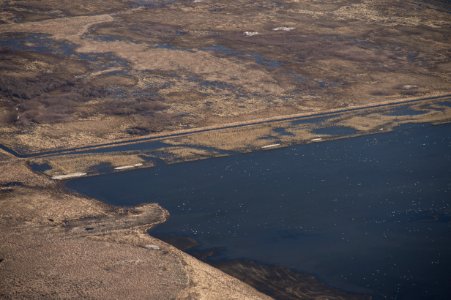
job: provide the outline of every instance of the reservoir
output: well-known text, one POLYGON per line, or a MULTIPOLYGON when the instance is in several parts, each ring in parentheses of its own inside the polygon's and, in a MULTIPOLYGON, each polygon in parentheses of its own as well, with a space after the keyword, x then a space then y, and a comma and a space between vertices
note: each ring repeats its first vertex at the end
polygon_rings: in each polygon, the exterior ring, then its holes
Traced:
POLYGON ((132 206, 146 202, 157 202, 172 214, 168 221, 151 230, 150 234, 167 241, 186 239, 196 242, 184 250, 194 255, 210 252, 202 258, 212 264, 234 260, 248 260, 262 264, 279 266, 314 276, 329 286, 347 291, 371 296, 375 299, 451 299, 451 125, 406 124, 390 132, 301 145, 170 165, 159 165, 153 168, 74 179, 67 182, 68 188, 113 205, 132 206))

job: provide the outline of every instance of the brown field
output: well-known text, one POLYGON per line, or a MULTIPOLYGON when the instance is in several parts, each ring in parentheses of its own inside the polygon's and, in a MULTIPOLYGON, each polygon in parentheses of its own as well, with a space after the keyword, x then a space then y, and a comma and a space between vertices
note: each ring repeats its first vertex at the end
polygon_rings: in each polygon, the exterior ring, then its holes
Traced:
POLYGON ((146 230, 166 220, 168 216, 167 211, 156 204, 148 204, 130 209, 113 208, 98 201, 67 193, 58 184, 42 175, 33 174, 22 161, 14 162, 0 162, 0 230, 2 234, 0 249, 0 298, 5 299, 40 298, 46 299, 57 298, 121 299, 125 298, 144 299, 165 299, 169 298, 188 299, 222 299, 226 297, 230 299, 266 299, 266 297, 248 286, 229 276, 148 235, 146 230))
POLYGON ((306 1, 260 1, 256 3, 245 1, 223 4, 206 1, 195 3, 170 3, 163 1, 110 1, 107 8, 101 1, 3 1, 0 20, 0 142, 14 148, 31 151, 94 144, 183 129, 223 124, 288 114, 314 112, 405 98, 449 92, 450 71, 448 33, 449 17, 441 1, 426 3, 419 1, 341 1, 314 3, 306 1), (247 37, 244 32, 259 32, 247 37))
MULTIPOLYGON (((96 154, 74 155, 60 156, 53 158, 39 158, 30 160, 30 163, 39 165, 48 164, 50 168, 48 171, 44 171, 45 174, 51 176, 67 174, 80 172, 93 174, 100 173, 107 171, 111 172, 116 167, 138 164, 142 164, 144 161, 139 155, 122 153, 120 154, 96 154)), ((145 167, 152 167, 151 163, 147 162, 145 167)))
POLYGON ((317 138, 321 138, 324 140, 336 138, 335 137, 322 134, 318 134, 314 132, 315 129, 339 126, 349 127, 355 129, 359 135, 379 132, 382 131, 388 131, 401 124, 414 123, 443 123, 451 121, 451 108, 446 106, 436 106, 433 101, 429 102, 424 103, 409 105, 410 109, 416 109, 424 113, 417 115, 406 115, 398 116, 389 114, 391 110, 400 106, 390 106, 382 108, 372 109, 364 109, 352 112, 343 112, 316 123, 315 122, 295 125, 290 121, 277 121, 243 127, 227 129, 221 129, 200 133, 189 134, 183 137, 178 137, 164 140, 165 143, 179 145, 192 144, 211 147, 221 150, 230 150, 244 152, 259 150, 266 145, 274 143, 279 143, 283 146, 292 144, 307 143, 317 138), (283 129, 283 132, 277 132, 277 129, 283 129), (424 107, 425 103, 430 106, 424 107))
MULTIPOLYGON (((0 0, 0 144, 22 153, 39 153, 36 157, 20 158, 0 149, 0 278, 0 299, 32 298, 237 299, 264 299, 269 298, 248 285, 148 235, 146 230, 168 219, 168 212, 155 203, 127 209, 114 207, 68 192, 61 183, 51 180, 49 176, 77 173, 97 174, 132 165, 150 167, 158 163, 173 163, 258 150, 270 144, 280 146, 341 138, 315 132, 318 128, 344 126, 356 129, 356 135, 390 130, 399 124, 451 122, 451 108, 430 100, 409 105, 424 114, 395 116, 387 114, 392 107, 371 110, 371 105, 396 103, 423 97, 449 94, 451 74, 449 31, 450 18, 446 1, 337 0, 330 1, 279 0, 218 2, 213 1, 121 0, 102 1, 98 0, 0 0), (39 156, 41 151, 92 146, 115 142, 132 143, 143 137, 158 139, 170 145, 158 150, 81 154, 76 151, 39 156), (318 123, 297 124, 281 120, 287 116, 300 116, 344 110, 318 123), (30 170, 35 164, 50 167, 41 173, 30 170), (176 137, 162 137, 171 133, 184 133, 176 137), (202 128, 215 130, 194 133, 202 128), (360 111, 345 111, 360 106, 360 111)), ((341 299, 357 296, 330 289, 317 280, 292 273, 288 270, 235 262, 222 268, 238 278, 263 290, 269 279, 282 297, 309 297, 341 299)))

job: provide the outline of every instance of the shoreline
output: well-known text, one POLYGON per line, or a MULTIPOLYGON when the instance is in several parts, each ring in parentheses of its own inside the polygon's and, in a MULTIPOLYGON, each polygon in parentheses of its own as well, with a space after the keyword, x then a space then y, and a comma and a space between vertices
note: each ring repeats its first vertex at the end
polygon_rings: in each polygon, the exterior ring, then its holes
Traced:
POLYGON ((438 93, 437 95, 433 95, 418 97, 412 97, 395 100, 388 100, 376 103, 370 103, 363 105, 350 106, 345 108, 339 108, 326 110, 318 112, 302 113, 283 115, 259 119, 255 119, 238 122, 200 127, 189 129, 158 133, 134 139, 118 140, 109 143, 89 145, 75 148, 61 149, 53 149, 37 152, 21 152, 13 149, 3 144, 0 144, 1 149, 18 158, 35 158, 68 153, 69 154, 76 154, 80 150, 93 150, 107 148, 110 146, 131 145, 143 142, 160 141, 168 138, 179 137, 183 137, 187 135, 212 131, 259 125, 267 123, 273 123, 298 119, 305 119, 321 117, 332 116, 336 114, 352 112, 360 110, 380 108, 388 108, 392 106, 407 104, 411 104, 424 101, 433 100, 447 100, 451 97, 451 93, 438 93))
POLYGON ((194 134, 188 137, 166 139, 160 148, 147 148, 146 143, 134 148, 111 149, 111 152, 99 153, 66 154, 30 159, 30 165, 45 166, 47 168, 38 171, 50 177, 62 179, 73 174, 82 174, 87 177, 116 172, 124 172, 135 169, 150 168, 160 165, 165 165, 248 153, 289 147, 295 145, 323 142, 389 132, 400 126, 408 124, 439 124, 451 122, 451 108, 445 104, 430 100, 406 107, 406 115, 391 114, 392 106, 387 107, 383 110, 365 110, 357 115, 346 113, 338 114, 328 117, 318 117, 310 119, 306 122, 299 120, 275 124, 271 123, 262 127, 244 127, 239 131, 233 130, 220 131, 213 134, 208 133, 194 134), (345 131, 334 133, 334 129, 345 129, 345 131), (267 139, 268 135, 272 135, 271 139, 267 139), (195 149, 206 149, 201 151, 195 149))
MULTIPOLYGON (((0 298, 153 299, 269 299, 265 295, 243 282, 146 233, 149 228, 167 221, 170 212, 157 203, 124 207, 111 205, 66 189, 68 180, 82 180, 95 175, 141 172, 187 162, 202 164, 201 160, 257 152, 275 160, 277 153, 262 153, 287 147, 387 132, 404 124, 451 123, 451 105, 448 14, 439 3, 426 5, 421 1, 394 3, 388 0, 356 2, 344 0, 330 2, 286 1, 235 2, 111 0, 107 5, 99 0, 59 1, 0 1, 0 171, 0 233, 4 240, 0 245, 0 298)), ((248 264, 258 281, 271 268, 248 264)), ((136 189, 121 196, 130 199, 134 191, 139 191, 138 200, 149 202, 145 190, 136 189)), ((103 189, 132 187, 118 182, 103 189)), ((241 262, 228 266, 236 271, 246 264, 241 262)), ((259 247, 252 253, 262 253, 270 248, 259 247)), ((169 180, 182 179, 181 174, 174 174, 169 180)), ((290 271, 278 270, 287 277, 290 271)), ((169 188, 176 193, 178 186, 169 188)))
POLYGON ((91 198, 84 197, 61 188, 58 184, 42 175, 34 174, 22 161, 1 161, 0 166, 9 173, 0 175, 0 184, 6 188, 0 191, 0 207, 1 211, 0 228, 4 241, 0 247, 0 275, 3 279, 0 285, 0 296, 18 298, 39 291, 40 296, 52 298, 51 294, 70 297, 106 298, 113 290, 118 299, 123 297, 144 298, 160 298, 170 295, 178 299, 195 296, 200 299, 220 299, 224 296, 234 299, 270 299, 244 283, 200 261, 166 243, 147 234, 149 229, 168 219, 168 212, 156 204, 148 204, 127 208, 118 208, 91 198), (116 277, 117 272, 129 278, 118 282, 116 277), (46 282, 48 286, 44 290, 39 286, 40 281, 46 282), (59 278, 53 278, 54 274, 59 274, 59 278), (151 276, 154 272, 159 276, 151 276))

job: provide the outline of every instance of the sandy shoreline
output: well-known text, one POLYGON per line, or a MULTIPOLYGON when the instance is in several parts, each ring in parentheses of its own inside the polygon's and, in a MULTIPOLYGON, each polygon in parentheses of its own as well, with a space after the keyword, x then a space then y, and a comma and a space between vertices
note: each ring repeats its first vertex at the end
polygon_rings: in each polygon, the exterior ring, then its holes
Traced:
POLYGON ((56 184, 45 177, 34 174, 21 161, 2 161, 0 164, 3 171, 0 180, 1 188, 0 193, 0 229, 3 239, 0 249, 0 275, 2 279, 0 286, 0 296, 4 299, 12 298, 16 299, 33 295, 39 298, 108 298, 163 299, 174 298, 221 299, 225 296, 230 299, 264 299, 268 298, 252 288, 231 277, 148 235, 146 230, 167 219, 167 212, 155 204, 146 205, 128 210, 113 208, 97 201, 66 193, 56 184))

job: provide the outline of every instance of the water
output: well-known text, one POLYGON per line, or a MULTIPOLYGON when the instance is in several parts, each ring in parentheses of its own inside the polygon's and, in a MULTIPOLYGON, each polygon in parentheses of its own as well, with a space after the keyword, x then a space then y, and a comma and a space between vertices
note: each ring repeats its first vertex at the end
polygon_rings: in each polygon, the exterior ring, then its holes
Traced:
POLYGON ((30 163, 29 165, 32 170, 36 172, 44 172, 48 170, 50 170, 53 168, 47 163, 30 163))
POLYGON ((447 107, 451 107, 451 101, 442 101, 444 102, 440 102, 439 105, 446 106, 447 107))
POLYGON ((275 133, 282 136, 294 136, 296 135, 286 130, 286 128, 282 127, 276 127, 278 128, 274 128, 273 131, 275 133))
POLYGON ((390 116, 415 116, 424 114, 428 111, 422 111, 416 110, 412 108, 409 106, 400 106, 391 110, 387 115, 390 116))
POLYGON ((66 56, 72 56, 75 52, 75 44, 68 42, 56 41, 52 39, 50 35, 46 34, 30 33, 15 33, 13 34, 4 34, 0 35, 0 48, 6 48, 13 52, 24 51, 35 52, 39 53, 66 56))
POLYGON ((152 230, 151 234, 161 238, 178 236, 192 238, 199 244, 193 251, 219 249, 208 259, 211 263, 235 259, 247 259, 290 268, 315 275, 329 285, 349 291, 361 292, 372 295, 376 299, 450 299, 451 263, 451 124, 441 125, 404 125, 391 132, 226 157, 71 180, 66 184, 69 188, 115 205, 131 206, 147 201, 158 202, 172 214, 168 221, 152 230))

